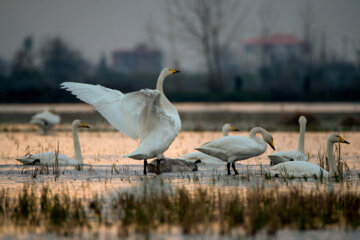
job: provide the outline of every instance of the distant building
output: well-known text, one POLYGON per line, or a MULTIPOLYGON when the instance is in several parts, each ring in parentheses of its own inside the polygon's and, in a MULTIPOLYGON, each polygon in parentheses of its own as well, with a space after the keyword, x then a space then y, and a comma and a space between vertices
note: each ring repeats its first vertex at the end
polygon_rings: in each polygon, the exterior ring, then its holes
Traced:
POLYGON ((134 72, 160 72, 162 65, 162 52, 157 49, 151 49, 144 45, 139 45, 133 49, 125 49, 117 50, 113 51, 113 66, 114 70, 121 72, 127 73, 134 72))
POLYGON ((304 50, 306 50, 308 46, 305 42, 297 38, 291 34, 277 34, 265 39, 263 38, 253 38, 246 40, 244 46, 245 58, 245 62, 248 69, 255 70, 263 65, 272 65, 285 62, 291 60, 301 60, 304 55, 304 50), (265 57, 266 61, 263 61, 265 57), (266 56, 263 55, 266 54, 266 56))

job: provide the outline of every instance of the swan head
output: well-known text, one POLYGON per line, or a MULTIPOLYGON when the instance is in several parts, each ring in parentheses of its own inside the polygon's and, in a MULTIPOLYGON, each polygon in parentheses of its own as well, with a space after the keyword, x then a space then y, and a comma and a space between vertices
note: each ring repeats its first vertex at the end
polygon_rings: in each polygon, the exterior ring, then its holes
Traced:
POLYGON ((78 120, 74 120, 72 124, 73 127, 78 128, 90 128, 86 123, 82 121, 77 119, 78 120))
POLYGON ((298 121, 300 125, 305 125, 307 122, 307 120, 305 116, 300 116, 298 121))
POLYGON ((332 134, 328 137, 328 141, 332 143, 338 143, 336 142, 348 144, 351 144, 342 137, 339 134, 335 133, 333 134, 332 134))
POLYGON ((57 113, 54 107, 52 106, 50 106, 46 108, 46 111, 50 112, 54 114, 56 114, 57 113))
POLYGON ((181 71, 175 70, 172 68, 165 68, 161 71, 160 75, 164 75, 162 76, 167 77, 180 72, 181 71))
POLYGON ((229 123, 225 123, 227 124, 224 124, 223 129, 223 131, 229 132, 230 131, 239 131, 239 129, 238 129, 234 126, 229 123))
POLYGON ((273 142, 273 138, 271 134, 269 132, 265 131, 263 133, 263 138, 266 143, 274 150, 275 150, 274 144, 273 142))
POLYGON ((29 154, 27 155, 26 155, 22 157, 16 159, 16 160, 25 165, 36 165, 34 164, 40 163, 40 159, 39 159, 36 157, 30 154, 29 154))

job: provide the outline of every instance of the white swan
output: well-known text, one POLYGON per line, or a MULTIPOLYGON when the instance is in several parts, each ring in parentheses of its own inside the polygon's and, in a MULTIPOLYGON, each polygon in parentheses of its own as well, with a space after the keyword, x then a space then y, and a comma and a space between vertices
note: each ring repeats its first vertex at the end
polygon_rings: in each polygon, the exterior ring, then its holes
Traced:
MULTIPOLYGON (((182 159, 186 160, 191 161, 201 160, 201 163, 206 164, 212 164, 216 165, 221 164, 224 162, 215 157, 210 156, 201 152, 192 152, 183 155, 178 158, 178 159, 182 159)), ((239 131, 239 129, 238 129, 229 123, 225 123, 227 124, 224 124, 222 130, 223 136, 228 136, 230 131, 239 131)))
POLYGON ((163 83, 166 77, 180 72, 171 68, 164 68, 161 72, 157 81, 156 90, 146 89, 126 94, 119 91, 103 87, 99 85, 93 85, 69 82, 62 83, 61 86, 75 95, 81 100, 94 106, 102 115, 106 120, 120 131, 134 139, 140 138, 140 145, 136 150, 124 156, 139 160, 144 160, 144 173, 146 176, 146 171, 147 159, 157 157, 158 159, 163 158, 163 152, 166 151, 178 134, 181 128, 181 121, 176 109, 166 97, 163 91, 163 83))
POLYGON ((60 116, 56 114, 56 112, 54 108, 52 107, 48 107, 46 110, 40 113, 35 114, 32 118, 30 122, 32 124, 36 125, 41 129, 43 134, 46 134, 48 130, 54 126, 55 125, 60 123, 60 116))
POLYGON ((270 176, 275 177, 281 176, 288 177, 319 177, 322 173, 322 176, 327 177, 332 177, 339 174, 336 164, 333 152, 333 144, 337 142, 350 144, 338 134, 332 134, 328 137, 327 144, 327 154, 329 166, 329 172, 322 168, 318 165, 307 161, 290 161, 281 163, 270 167, 268 173, 269 171, 270 176))
MULTIPOLYGON (((60 166, 75 166, 82 165, 83 161, 78 135, 77 128, 90 128, 87 124, 80 120, 74 120, 72 124, 72 130, 74 145, 74 159, 72 159, 67 156, 63 154, 59 153, 57 157, 59 167, 60 166)), ((25 165, 46 165, 51 166, 56 164, 56 152, 42 152, 42 153, 26 155, 26 156, 16 159, 17 160, 25 165)))
POLYGON ((249 132, 249 137, 239 136, 228 136, 220 138, 204 144, 200 147, 195 149, 201 152, 217 158, 227 163, 228 175, 231 175, 230 166, 230 162, 236 175, 239 174, 238 173, 235 167, 235 161, 243 160, 263 154, 267 148, 266 142, 275 150, 273 143, 273 138, 269 132, 264 129, 260 127, 255 127, 249 132), (256 136, 257 132, 262 135, 263 139, 256 136))
POLYGON ((299 121, 300 128, 298 144, 298 148, 297 151, 286 151, 276 152, 268 156, 270 160, 270 165, 276 165, 276 164, 288 161, 307 161, 307 158, 305 154, 304 147, 304 138, 306 127, 307 120, 304 116, 300 116, 298 121, 299 121))

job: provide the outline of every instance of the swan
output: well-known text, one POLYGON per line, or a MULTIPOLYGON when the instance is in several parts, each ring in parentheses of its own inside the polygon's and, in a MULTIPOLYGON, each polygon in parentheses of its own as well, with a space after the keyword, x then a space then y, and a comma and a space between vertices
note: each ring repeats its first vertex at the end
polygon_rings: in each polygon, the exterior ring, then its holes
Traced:
POLYGON ((238 175, 238 172, 235 167, 235 162, 238 161, 243 160, 263 154, 267 148, 266 142, 268 144, 275 150, 273 142, 273 138, 270 133, 263 128, 259 127, 255 127, 249 132, 249 137, 239 136, 226 136, 206 143, 195 149, 201 152, 217 158, 227 163, 227 167, 228 175, 231 175, 230 167, 230 163, 233 169, 235 174, 238 175), (262 135, 263 139, 256 136, 257 132, 262 135))
POLYGON ((156 90, 146 89, 125 94, 119 91, 103 87, 99 85, 94 85, 70 82, 61 83, 61 87, 69 91, 83 101, 94 106, 109 123, 115 127, 121 132, 134 139, 140 139, 140 144, 138 148, 132 152, 124 156, 138 160, 144 160, 144 175, 147 174, 146 169, 147 159, 156 157, 158 159, 163 158, 163 152, 166 151, 177 136, 181 128, 181 121, 177 110, 166 97, 163 90, 163 83, 166 77, 180 72, 171 68, 164 68, 161 72, 157 81, 156 90))
POLYGON ((78 128, 90 128, 87 124, 80 120, 74 120, 72 124, 72 130, 74 146, 74 160, 65 155, 60 153, 52 152, 44 152, 36 154, 29 154, 17 159, 15 159, 25 165, 46 165, 51 166, 56 164, 56 154, 58 154, 57 161, 59 166, 78 166, 83 164, 83 160, 81 152, 80 144, 78 136, 78 128))
POLYGON ((307 158, 305 154, 304 147, 304 138, 306 127, 307 120, 304 116, 300 116, 298 122, 299 120, 300 130, 298 143, 298 147, 297 151, 286 151, 276 152, 268 156, 270 160, 270 165, 276 165, 276 164, 288 161, 307 161, 307 158))
POLYGON ((54 126, 55 125, 60 123, 60 116, 56 114, 56 112, 54 108, 52 107, 48 107, 46 110, 40 113, 35 114, 32 118, 30 122, 30 124, 32 124, 36 125, 41 129, 43 134, 46 134, 48 130, 54 126))
POLYGON ((147 165, 147 168, 148 172, 154 173, 158 174, 168 172, 182 172, 197 171, 198 169, 197 164, 201 163, 200 159, 194 162, 190 162, 178 159, 162 159, 160 160, 154 160, 147 165))
MULTIPOLYGON (((210 156, 201 152, 192 152, 183 155, 178 158, 178 159, 182 159, 186 160, 191 161, 201 160, 201 163, 210 164, 222 164, 223 162, 219 159, 215 157, 210 156)), ((228 136, 230 131, 239 131, 239 129, 238 129, 229 123, 227 123, 223 125, 222 131, 223 137, 228 136)))
POLYGON ((329 167, 329 172, 322 168, 318 165, 307 161, 290 161, 281 163, 270 167, 268 173, 273 177, 283 176, 296 177, 318 177, 321 175, 325 177, 329 177, 338 176, 339 174, 336 164, 333 152, 333 147, 334 143, 338 142, 348 144, 350 143, 338 134, 330 134, 327 141, 327 155, 329 167))

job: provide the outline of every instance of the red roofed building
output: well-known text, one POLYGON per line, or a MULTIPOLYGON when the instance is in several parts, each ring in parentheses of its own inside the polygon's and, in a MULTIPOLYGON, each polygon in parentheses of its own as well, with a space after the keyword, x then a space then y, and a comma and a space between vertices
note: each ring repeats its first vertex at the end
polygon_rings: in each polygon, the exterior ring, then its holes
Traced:
POLYGON ((283 63, 287 61, 294 60, 300 60, 304 57, 304 52, 308 46, 305 42, 297 38, 291 34, 275 34, 266 39, 262 38, 253 38, 246 40, 244 45, 245 55, 245 60, 248 66, 248 67, 256 69, 262 65, 264 60, 264 51, 268 55, 266 58, 266 65, 272 65, 278 63, 283 63))
POLYGON ((147 73, 158 72, 161 70, 162 62, 162 52, 157 49, 151 49, 144 45, 139 45, 133 49, 122 49, 113 51, 113 68, 118 71, 126 73, 133 72, 138 72, 147 73))

